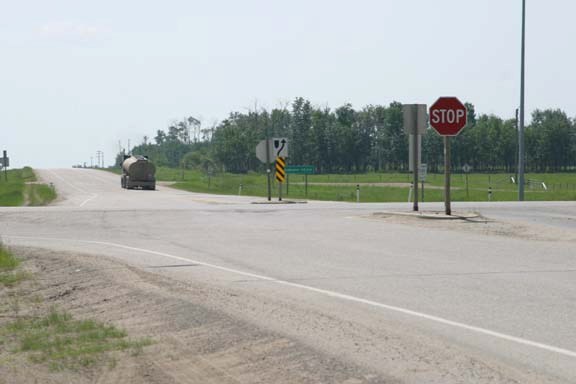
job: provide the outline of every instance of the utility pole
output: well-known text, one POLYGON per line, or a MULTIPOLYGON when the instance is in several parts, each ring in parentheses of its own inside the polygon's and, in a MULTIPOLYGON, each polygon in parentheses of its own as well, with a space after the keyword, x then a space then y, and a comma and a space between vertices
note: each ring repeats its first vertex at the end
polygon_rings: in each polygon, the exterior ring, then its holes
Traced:
POLYGON ((97 161, 96 168, 100 168, 101 166, 102 161, 103 157, 103 152, 99 150, 97 150, 96 153, 97 161))
POLYGON ((526 0, 522 0, 522 22, 521 45, 521 74, 520 107, 520 113, 518 135, 519 146, 518 157, 518 201, 524 201, 524 183, 525 161, 524 125, 525 113, 525 20, 526 0))

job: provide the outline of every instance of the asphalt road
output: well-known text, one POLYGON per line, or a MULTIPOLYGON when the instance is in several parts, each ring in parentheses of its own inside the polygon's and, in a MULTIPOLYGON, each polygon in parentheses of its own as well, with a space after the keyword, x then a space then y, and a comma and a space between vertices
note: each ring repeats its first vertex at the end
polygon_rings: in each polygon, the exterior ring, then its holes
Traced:
MULTIPOLYGON (((191 279, 215 287, 225 287, 252 304, 236 314, 257 325, 282 333, 324 352, 401 382, 428 383, 475 382, 576 383, 576 204, 572 203, 454 203, 454 211, 476 211, 497 223, 466 223, 453 225, 441 220, 417 220, 387 215, 373 216, 379 212, 408 212, 408 204, 359 204, 323 202, 283 205, 253 204, 258 198, 187 193, 160 186, 157 191, 121 190, 119 176, 95 170, 63 169, 39 171, 43 179, 54 183, 61 198, 51 207, 0 208, 0 233, 4 242, 115 257, 140 268, 155 267, 157 272, 178 279, 191 279)), ((442 210, 442 204, 423 204, 425 210, 442 210)))

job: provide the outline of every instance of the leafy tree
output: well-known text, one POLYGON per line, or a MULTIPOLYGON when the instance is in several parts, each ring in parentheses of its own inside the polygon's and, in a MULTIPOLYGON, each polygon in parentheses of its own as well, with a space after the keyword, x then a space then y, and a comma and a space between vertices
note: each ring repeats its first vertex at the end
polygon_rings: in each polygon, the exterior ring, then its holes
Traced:
MULTIPOLYGON (((408 171, 408 138, 403 129, 402 104, 394 102, 387 106, 373 104, 356 111, 349 103, 333 109, 326 107, 316 107, 309 101, 299 96, 289 105, 269 111, 262 109, 245 113, 233 112, 223 121, 207 129, 201 129, 199 120, 189 117, 171 124, 164 130, 157 130, 153 144, 147 140, 133 149, 132 153, 147 155, 160 166, 195 168, 206 172, 220 168, 227 171, 240 173, 265 169, 255 156, 255 146, 266 137, 266 131, 272 137, 288 137, 290 145, 289 164, 313 164, 319 172, 408 171)), ((517 162, 517 128, 515 119, 504 120, 495 115, 477 115, 473 104, 467 102, 468 116, 467 126, 460 135, 452 139, 452 166, 457 169, 467 162, 477 171, 498 171, 515 172, 517 162)), ((576 123, 560 110, 536 110, 532 116, 532 122, 526 129, 527 171, 566 171, 576 167, 576 123)), ((443 170, 443 138, 430 128, 423 137, 423 162, 427 163, 431 173, 443 170)), ((121 163, 121 153, 116 162, 121 163)))

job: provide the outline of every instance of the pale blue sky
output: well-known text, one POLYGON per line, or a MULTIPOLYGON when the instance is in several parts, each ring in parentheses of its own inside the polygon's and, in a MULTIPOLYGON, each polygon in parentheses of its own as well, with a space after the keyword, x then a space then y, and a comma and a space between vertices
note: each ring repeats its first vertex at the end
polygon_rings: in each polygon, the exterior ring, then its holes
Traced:
MULTIPOLYGON (((245 111, 257 103, 272 108, 301 95, 318 105, 336 107, 348 101, 358 108, 368 104, 386 104, 392 101, 432 104, 438 96, 453 95, 475 104, 477 111, 511 118, 519 102, 520 16, 521 0, 416 0, 410 1, 374 0, 206 1, 65 0, 0 1, 0 149, 8 149, 13 166, 64 167, 88 161, 99 150, 104 151, 108 164, 118 151, 118 141, 140 143, 143 135, 154 136, 157 129, 164 129, 171 121, 193 115, 208 125, 227 116, 230 111, 245 111)), ((527 109, 558 107, 576 118, 576 54, 574 49, 576 2, 572 0, 528 0, 527 49, 527 109)))

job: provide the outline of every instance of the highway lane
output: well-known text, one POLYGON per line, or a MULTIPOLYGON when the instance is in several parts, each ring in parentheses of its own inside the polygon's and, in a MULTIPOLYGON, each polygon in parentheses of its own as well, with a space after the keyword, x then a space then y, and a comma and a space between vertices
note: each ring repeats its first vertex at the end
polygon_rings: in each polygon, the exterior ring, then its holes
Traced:
MULTIPOLYGON (((545 203, 455 204, 455 210, 475 209, 489 217, 537 228, 554 236, 550 239, 526 238, 520 233, 505 236, 474 229, 449 228, 434 221, 416 224, 378 219, 373 212, 407 210, 406 204, 356 204, 321 202, 290 205, 251 205, 258 198, 187 193, 160 186, 158 191, 129 191, 120 189, 118 176, 93 170, 72 169, 41 171, 42 178, 55 184, 62 198, 55 206, 43 208, 0 208, 0 234, 8 243, 38 246, 112 256, 143 268, 183 262, 197 263, 204 268, 159 269, 159 273, 225 287, 264 301, 272 299, 307 308, 306 315, 334 317, 342 330, 349 323, 364 331, 350 336, 335 329, 313 329, 295 320, 270 324, 263 319, 252 319, 337 355, 409 382, 422 382, 422 377, 440 377, 449 371, 454 377, 443 382, 454 382, 480 362, 489 372, 475 382, 507 382, 506 378, 528 382, 576 382, 576 305, 576 266, 575 239, 570 237, 576 213, 574 203, 545 203), (385 335, 396 340, 395 348, 403 347, 402 364, 375 345, 359 352, 354 343, 369 340, 368 333, 374 338, 385 335), (455 357, 447 358, 449 349, 469 358, 468 366, 455 357), (422 364, 422 354, 430 361, 424 373, 411 369, 422 364), (488 377, 502 377, 495 381, 489 381, 488 377)), ((441 209, 441 204, 424 204, 425 209, 441 209)))

